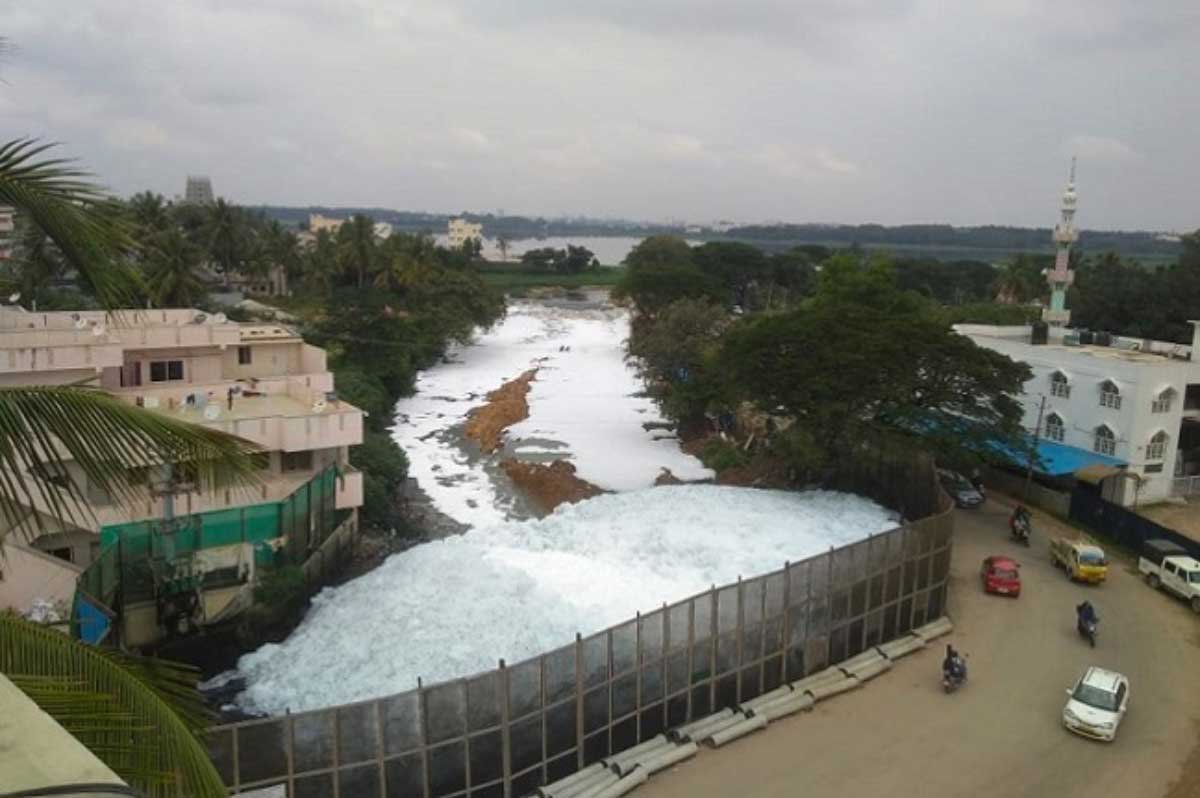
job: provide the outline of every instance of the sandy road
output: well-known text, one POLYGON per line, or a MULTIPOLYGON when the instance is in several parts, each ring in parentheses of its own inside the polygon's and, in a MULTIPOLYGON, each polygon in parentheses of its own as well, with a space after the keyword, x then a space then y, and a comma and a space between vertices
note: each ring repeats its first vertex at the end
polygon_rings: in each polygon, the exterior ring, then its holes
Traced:
POLYGON ((1137 576, 1135 562, 1114 560, 1107 585, 1092 587, 1072 584, 1048 562, 1047 537, 1064 528, 1036 514, 1034 544, 1029 550, 1007 541, 1007 506, 991 501, 984 510, 958 512, 950 601, 956 629, 952 636, 909 658, 864 688, 836 698, 720 750, 707 750, 670 772, 658 774, 636 792, 638 798, 759 797, 908 795, 1012 798, 1016 796, 1128 796, 1140 798, 1200 796, 1200 622, 1185 605, 1145 586, 1137 576), (1113 744, 1098 743, 1069 734, 1060 725, 1066 689, 1089 663, 1115 669, 1131 678, 1130 709, 1113 744), (978 566, 987 554, 1009 554, 1023 564, 1023 594, 1016 600, 982 594, 978 566), (965 689, 947 697, 939 687, 940 658, 947 639, 969 655, 972 679, 965 689), (1094 651, 1075 633, 1074 606, 1086 595, 1102 619, 1094 651))

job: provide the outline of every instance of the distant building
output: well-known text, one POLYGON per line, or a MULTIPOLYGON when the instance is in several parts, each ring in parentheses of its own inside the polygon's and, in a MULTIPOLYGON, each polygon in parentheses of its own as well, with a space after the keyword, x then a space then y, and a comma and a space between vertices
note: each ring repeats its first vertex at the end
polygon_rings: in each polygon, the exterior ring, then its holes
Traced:
POLYGON ((14 218, 15 212, 13 208, 8 206, 0 206, 0 262, 10 258, 12 253, 12 245, 15 222, 14 218))
POLYGON ((393 225, 386 222, 378 222, 374 224, 374 236, 380 240, 385 240, 391 236, 393 232, 393 225))
POLYGON ((482 224, 470 222, 462 218, 449 219, 448 226, 448 242, 451 249, 459 249, 469 240, 482 240, 482 224))
POLYGON ((1054 267, 1045 272, 1052 296, 1040 322, 1030 326, 956 325, 955 330, 982 346, 1029 365, 1033 374, 1022 390, 1023 425, 1038 441, 1038 460, 1033 469, 1047 478, 1070 478, 1083 467, 1094 466, 1111 475, 1105 479, 1107 497, 1123 505, 1160 501, 1171 495, 1200 494, 1200 325, 1197 321, 1192 347, 1067 328, 1071 316, 1064 299, 1075 274, 1069 267, 1070 248, 1077 238, 1074 220, 1076 198, 1074 161, 1060 216, 1053 235, 1058 250, 1054 267))
POLYGON ((318 213, 310 213, 308 221, 308 229, 311 234, 315 235, 322 231, 326 231, 332 234, 336 234, 346 219, 326 217, 318 213))
POLYGON ((212 184, 210 178, 206 176, 187 176, 185 191, 183 199, 184 204, 201 205, 208 205, 213 204, 214 198, 212 184))

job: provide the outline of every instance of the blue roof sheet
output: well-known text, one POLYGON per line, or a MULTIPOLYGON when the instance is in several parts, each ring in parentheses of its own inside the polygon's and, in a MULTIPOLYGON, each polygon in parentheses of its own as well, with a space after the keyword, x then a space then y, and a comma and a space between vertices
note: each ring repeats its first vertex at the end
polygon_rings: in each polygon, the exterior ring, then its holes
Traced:
MULTIPOLYGON (((1123 467, 1127 465, 1126 461, 1110 456, 1047 440, 1042 440, 1037 443, 1036 454, 1038 462, 1034 463, 1034 471, 1051 476, 1061 476, 1070 475, 1087 466, 1100 464, 1115 467, 1123 467)), ((1028 467, 1028 457, 1026 452, 1005 451, 1009 458, 1022 467, 1028 467)))

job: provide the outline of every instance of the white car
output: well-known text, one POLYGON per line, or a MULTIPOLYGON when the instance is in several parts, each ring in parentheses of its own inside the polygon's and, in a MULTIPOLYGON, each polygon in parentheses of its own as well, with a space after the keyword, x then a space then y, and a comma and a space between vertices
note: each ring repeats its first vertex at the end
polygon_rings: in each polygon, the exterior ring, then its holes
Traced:
POLYGON ((1063 712, 1063 723, 1069 731, 1098 740, 1110 741, 1114 739, 1119 725, 1128 707, 1129 689, 1128 679, 1120 673, 1091 666, 1073 688, 1066 691, 1069 698, 1063 712))

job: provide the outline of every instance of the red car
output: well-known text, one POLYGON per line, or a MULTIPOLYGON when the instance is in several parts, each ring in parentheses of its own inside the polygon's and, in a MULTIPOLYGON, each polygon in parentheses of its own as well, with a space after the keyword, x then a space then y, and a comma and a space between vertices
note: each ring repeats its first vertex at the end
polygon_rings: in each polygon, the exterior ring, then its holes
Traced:
POLYGON ((1020 595, 1021 585, 1019 569, 1019 563, 1005 556, 991 556, 984 559, 981 570, 981 579, 984 591, 990 593, 994 593, 1016 597, 1020 595))

